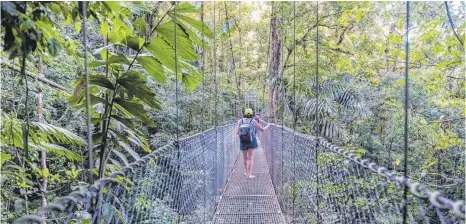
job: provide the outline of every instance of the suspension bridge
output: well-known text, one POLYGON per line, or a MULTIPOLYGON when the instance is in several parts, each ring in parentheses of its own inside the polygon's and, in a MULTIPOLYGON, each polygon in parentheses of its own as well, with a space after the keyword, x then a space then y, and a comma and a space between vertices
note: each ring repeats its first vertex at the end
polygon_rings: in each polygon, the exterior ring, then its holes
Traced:
POLYGON ((412 181, 370 161, 357 157, 324 139, 302 134, 282 126, 274 125, 261 135, 261 147, 257 149, 252 172, 257 177, 250 179, 244 176, 242 156, 239 152, 239 139, 235 133, 236 125, 230 124, 210 129, 198 134, 172 142, 158 149, 105 178, 100 179, 92 186, 78 190, 40 209, 37 214, 20 218, 14 223, 41 223, 44 216, 47 223, 317 223, 402 223, 403 206, 407 206, 407 222, 412 223, 464 223, 465 206, 461 200, 454 201, 443 196, 437 191, 432 191, 423 185, 412 181), (407 201, 403 201, 403 190, 405 186, 408 190, 407 201))
MULTIPOLYGON (((192 136, 180 139, 178 127, 175 140, 103 178, 96 181, 90 187, 83 187, 39 209, 37 213, 19 218, 13 223, 203 223, 250 223, 254 224, 285 223, 464 223, 465 213, 464 201, 448 199, 440 192, 413 181, 406 176, 406 167, 403 175, 346 151, 323 137, 307 135, 297 132, 295 122, 293 129, 288 128, 283 125, 274 125, 261 135, 261 146, 257 149, 252 172, 256 178, 247 178, 244 174, 243 159, 239 151, 239 139, 235 133, 236 124, 217 126, 192 136)), ((406 70, 405 119, 405 158, 406 162, 407 136, 408 74, 406 70)), ((175 29, 175 47, 175 77, 178 73, 176 37, 175 29)), ((319 98, 319 78, 317 69, 316 81, 317 105, 319 98)), ((176 82, 177 120, 178 126, 178 82, 176 82)), ((407 3, 407 23, 409 27, 409 3, 407 3)), ((257 97, 247 100, 247 104, 256 101, 257 97)), ((293 5, 293 17, 295 17, 295 5, 293 5)), ((408 56, 408 41, 405 49, 408 56)), ((93 145, 88 144, 90 153, 93 145)), ((173 15, 176 21, 176 7, 173 15)), ((316 55, 318 64, 318 43, 316 55)), ((295 50, 292 55, 295 63, 295 50)))

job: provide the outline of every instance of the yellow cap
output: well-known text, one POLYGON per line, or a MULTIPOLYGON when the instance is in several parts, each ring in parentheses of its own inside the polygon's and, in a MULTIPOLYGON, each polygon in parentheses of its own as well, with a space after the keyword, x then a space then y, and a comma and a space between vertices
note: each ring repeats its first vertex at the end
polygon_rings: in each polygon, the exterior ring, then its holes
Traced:
POLYGON ((245 115, 253 115, 253 110, 249 108, 245 110, 245 115))

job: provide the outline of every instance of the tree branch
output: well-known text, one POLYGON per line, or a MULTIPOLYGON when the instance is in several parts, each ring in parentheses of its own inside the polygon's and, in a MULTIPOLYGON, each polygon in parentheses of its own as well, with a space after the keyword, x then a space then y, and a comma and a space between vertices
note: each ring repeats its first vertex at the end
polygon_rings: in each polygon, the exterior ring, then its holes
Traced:
POLYGON ((449 22, 456 37, 462 46, 464 47, 464 45, 463 41, 455 29, 455 28, 450 12, 449 8, 448 3, 446 0, 444 3, 446 7, 447 14, 449 22))
POLYGON ((455 79, 466 80, 466 77, 457 77, 448 75, 447 77, 450 78, 455 79))
MULTIPOLYGON (((65 87, 58 84, 46 78, 42 77, 40 75, 32 73, 33 72, 26 71, 26 75, 30 77, 38 80, 54 88, 55 88, 66 91, 71 91, 65 87)), ((0 60, 1 66, 5 66, 7 67, 11 70, 17 72, 21 72, 19 68, 15 67, 14 65, 2 60, 0 60)))

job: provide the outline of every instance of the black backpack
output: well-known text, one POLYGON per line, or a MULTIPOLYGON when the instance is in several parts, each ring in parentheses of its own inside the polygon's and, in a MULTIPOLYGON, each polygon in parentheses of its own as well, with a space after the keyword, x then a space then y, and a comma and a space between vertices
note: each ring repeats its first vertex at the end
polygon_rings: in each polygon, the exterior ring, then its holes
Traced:
POLYGON ((239 128, 239 134, 240 142, 243 144, 248 144, 252 143, 253 135, 253 128, 251 127, 251 123, 253 120, 254 119, 250 119, 249 122, 244 122, 244 119, 241 119, 241 120, 239 128))

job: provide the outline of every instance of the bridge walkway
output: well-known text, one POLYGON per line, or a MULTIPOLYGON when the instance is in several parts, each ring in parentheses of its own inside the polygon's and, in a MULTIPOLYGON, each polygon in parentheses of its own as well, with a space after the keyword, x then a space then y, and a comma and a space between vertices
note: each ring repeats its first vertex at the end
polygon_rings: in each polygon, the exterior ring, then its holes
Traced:
POLYGON ((264 151, 261 146, 255 151, 252 173, 255 177, 251 178, 246 177, 245 174, 243 155, 239 154, 219 202, 213 219, 213 223, 218 224, 225 224, 229 223, 242 224, 281 224, 285 222, 272 182, 269 172, 264 151))

